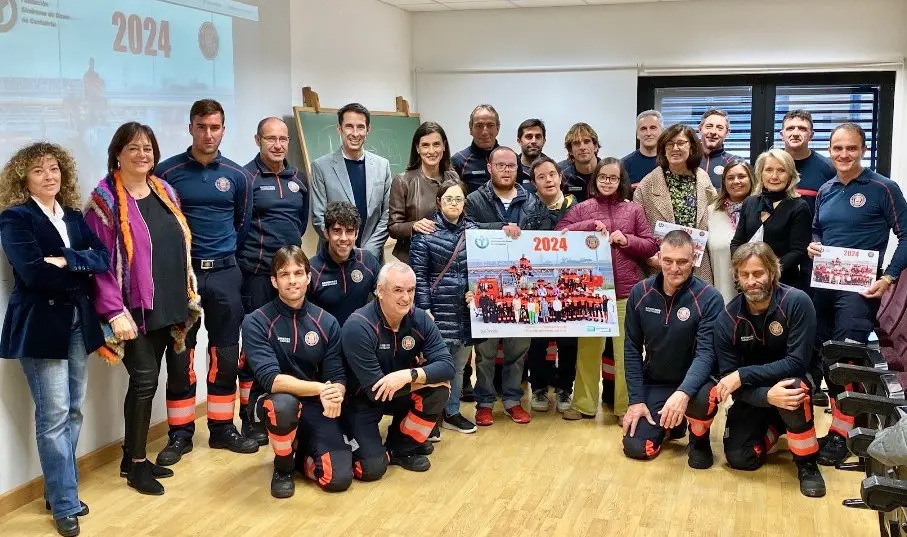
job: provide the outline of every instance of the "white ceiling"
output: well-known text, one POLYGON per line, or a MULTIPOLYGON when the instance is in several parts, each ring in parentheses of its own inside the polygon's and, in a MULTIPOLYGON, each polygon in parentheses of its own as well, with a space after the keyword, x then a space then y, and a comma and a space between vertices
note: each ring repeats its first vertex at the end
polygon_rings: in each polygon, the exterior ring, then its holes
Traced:
POLYGON ((683 0, 378 0, 384 3, 408 11, 441 11, 481 9, 532 8, 541 7, 574 6, 612 4, 649 3, 663 1, 685 1, 683 0))

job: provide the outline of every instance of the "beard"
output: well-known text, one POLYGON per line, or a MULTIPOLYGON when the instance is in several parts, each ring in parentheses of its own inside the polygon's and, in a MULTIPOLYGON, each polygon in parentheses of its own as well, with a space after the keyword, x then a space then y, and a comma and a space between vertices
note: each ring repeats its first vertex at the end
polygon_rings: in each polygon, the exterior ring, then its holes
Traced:
POLYGON ((526 156, 532 159, 534 159, 538 157, 541 153, 541 148, 530 147, 526 148, 523 152, 526 156))
POLYGON ((744 295, 747 301, 747 302, 754 303, 762 302, 768 299, 771 295, 771 289, 769 285, 765 284, 760 284, 758 287, 744 291, 744 295))

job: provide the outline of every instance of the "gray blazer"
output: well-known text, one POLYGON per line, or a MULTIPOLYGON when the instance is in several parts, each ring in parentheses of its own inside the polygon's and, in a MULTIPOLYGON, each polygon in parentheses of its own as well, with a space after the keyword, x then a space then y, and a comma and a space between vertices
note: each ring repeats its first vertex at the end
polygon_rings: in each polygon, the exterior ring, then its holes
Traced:
MULTIPOLYGON (((373 253, 379 260, 383 259, 383 249, 388 237, 389 195, 392 182, 389 160, 364 150, 366 169, 366 190, 367 216, 360 241, 361 248, 373 253)), ((311 166, 312 208, 312 223, 319 236, 319 246, 325 237, 324 221, 324 212, 328 203, 334 201, 347 201, 355 205, 355 200, 341 148, 333 153, 322 156, 314 161, 311 166)))

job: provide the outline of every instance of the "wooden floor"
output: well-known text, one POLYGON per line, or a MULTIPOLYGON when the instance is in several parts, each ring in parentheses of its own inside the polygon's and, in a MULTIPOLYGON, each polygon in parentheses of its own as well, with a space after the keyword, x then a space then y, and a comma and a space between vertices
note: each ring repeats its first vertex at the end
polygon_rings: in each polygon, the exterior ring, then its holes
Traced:
MULTIPOLYGON (((841 499, 859 496, 860 474, 823 468, 829 492, 822 500, 800 496, 795 467, 786 451, 772 455, 768 464, 757 472, 732 471, 725 465, 721 449, 723 410, 711 431, 717 464, 707 471, 694 471, 686 465, 685 441, 668 443, 656 462, 636 462, 623 457, 620 448, 621 433, 610 414, 601 411, 595 421, 566 422, 555 411, 535 413, 530 425, 513 424, 498 405, 493 426, 468 436, 442 429, 442 440, 431 457, 432 469, 422 475, 391 467, 381 482, 355 483, 346 493, 328 494, 298 477, 295 497, 276 501, 268 494, 273 455, 269 446, 250 456, 208 449, 206 424, 199 419, 195 450, 174 467, 177 476, 162 481, 168 491, 161 497, 141 496, 118 477, 118 461, 82 477, 81 498, 90 505, 91 514, 81 520, 83 536, 344 536, 637 536, 811 536, 874 537, 879 534, 874 512, 842 508, 841 499)), ((57 534, 42 502, 36 501, 0 519, 0 537, 22 537, 57 534)), ((826 431, 830 416, 819 411, 819 434, 826 431)), ((156 454, 165 441, 159 439, 148 452, 156 454)), ((474 404, 464 406, 464 414, 472 416, 474 404)))

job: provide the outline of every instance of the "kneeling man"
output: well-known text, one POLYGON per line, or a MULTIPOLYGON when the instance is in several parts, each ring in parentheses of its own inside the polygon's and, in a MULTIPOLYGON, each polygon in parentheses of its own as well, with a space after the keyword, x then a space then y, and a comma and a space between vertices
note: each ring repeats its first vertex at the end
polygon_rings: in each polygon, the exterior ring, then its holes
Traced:
POLYGON ((434 322, 425 311, 413 306, 416 281, 414 272, 407 264, 391 260, 380 269, 377 280, 377 299, 354 312, 342 326, 342 349, 349 373, 349 396, 343 414, 344 429, 353 450, 353 471, 356 478, 366 481, 381 479, 389 463, 414 471, 426 471, 431 466, 427 456, 432 450, 431 444, 426 441, 446 406, 454 373, 453 359, 434 322), (385 413, 393 416, 385 443, 380 440, 379 423, 385 413))
POLYGON ((757 470, 765 461, 768 453, 782 435, 786 434, 790 451, 797 466, 801 493, 811 497, 823 497, 826 491, 824 480, 817 466, 819 447, 815 432, 811 394, 817 385, 809 374, 816 329, 816 314, 809 296, 799 290, 780 283, 780 262, 767 244, 758 242, 741 245, 732 257, 732 266, 738 286, 744 291, 727 304, 727 312, 715 327, 715 350, 722 377, 716 388, 721 402, 732 394, 734 402, 728 413, 724 438, 724 450, 729 465, 734 469, 757 470))
POLYGON ((661 243, 658 254, 661 269, 659 273, 634 285, 628 297, 625 324, 625 369, 630 405, 623 421, 625 454, 632 458, 648 460, 657 456, 666 437, 677 439, 686 435, 685 417, 689 423, 690 433, 688 463, 691 468, 706 469, 714 463, 709 437, 711 423, 717 412, 717 396, 711 376, 717 372, 713 347, 713 327, 723 311, 723 299, 717 290, 692 274, 694 267, 694 246, 690 235, 682 230, 668 232, 661 243))
POLYGON ((247 316, 242 324, 242 340, 246 358, 256 380, 249 398, 254 404, 255 422, 264 424, 275 455, 271 494, 278 498, 289 498, 294 492, 293 472, 296 468, 327 491, 344 491, 352 482, 352 457, 350 447, 344 440, 338 420, 345 392, 345 374, 341 355, 340 326, 334 317, 304 298, 309 281, 309 261, 299 246, 284 246, 274 255, 271 270, 271 281, 279 296, 247 316))

